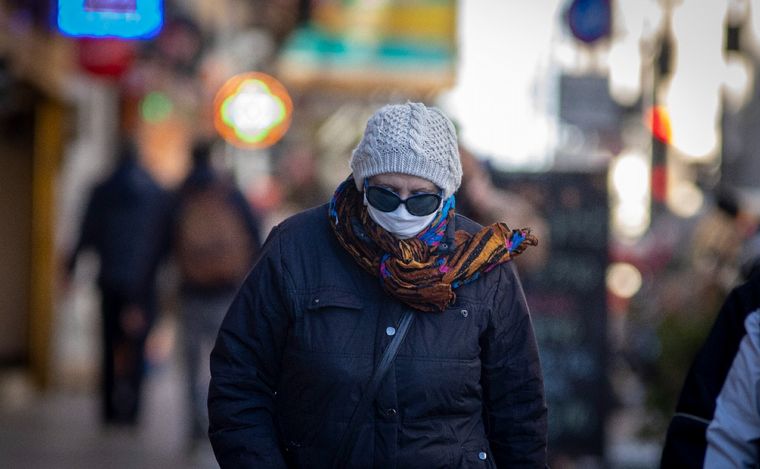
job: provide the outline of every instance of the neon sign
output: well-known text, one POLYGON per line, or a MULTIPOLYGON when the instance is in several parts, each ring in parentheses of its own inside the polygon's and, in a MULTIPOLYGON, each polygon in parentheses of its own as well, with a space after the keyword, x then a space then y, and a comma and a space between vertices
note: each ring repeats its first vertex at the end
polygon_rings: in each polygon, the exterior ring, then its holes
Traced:
POLYGON ((149 38, 157 35, 163 24, 163 11, 162 0, 58 0, 58 29, 65 35, 81 37, 111 37, 133 39, 140 39, 149 38))

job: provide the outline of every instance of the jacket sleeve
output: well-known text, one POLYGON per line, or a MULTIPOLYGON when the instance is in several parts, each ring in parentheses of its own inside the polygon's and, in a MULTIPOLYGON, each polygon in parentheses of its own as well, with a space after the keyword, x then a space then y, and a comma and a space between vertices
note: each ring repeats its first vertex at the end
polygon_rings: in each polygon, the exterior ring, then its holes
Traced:
POLYGON ((274 422, 274 399, 280 374, 280 364, 289 324, 290 309, 288 276, 281 262, 279 237, 275 228, 263 248, 261 257, 248 276, 231 306, 222 324, 210 360, 211 377, 208 400, 210 426, 209 434, 213 449, 221 468, 276 468, 285 467, 274 422))
POLYGON ((749 316, 745 322, 747 333, 741 344, 716 402, 715 414, 707 430, 707 446, 704 462, 704 468, 745 467, 756 467, 759 462, 757 442, 760 438, 760 416, 758 406, 758 385, 760 381, 760 312, 756 311, 749 316))
POLYGON ((537 346, 529 313, 522 287, 514 267, 510 263, 500 269, 501 274, 489 325, 482 340, 482 382, 484 394, 484 413, 490 446, 498 467, 521 467, 542 468, 546 466, 547 410, 544 396, 543 381, 537 346))

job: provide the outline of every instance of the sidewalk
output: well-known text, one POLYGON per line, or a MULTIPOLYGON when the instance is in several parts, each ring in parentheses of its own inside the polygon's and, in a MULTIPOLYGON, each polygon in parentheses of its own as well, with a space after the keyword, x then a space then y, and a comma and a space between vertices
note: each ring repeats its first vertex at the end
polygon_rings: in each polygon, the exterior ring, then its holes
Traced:
POLYGON ((105 430, 100 426, 98 398, 96 392, 63 391, 41 394, 33 390, 19 373, 0 371, 0 467, 18 469, 71 469, 106 467, 110 469, 130 468, 163 469, 183 468, 200 469, 218 467, 208 443, 198 448, 190 455, 186 450, 185 427, 183 423, 184 397, 179 375, 174 365, 175 359, 163 367, 152 371, 146 379, 141 425, 134 430, 118 429, 105 430))

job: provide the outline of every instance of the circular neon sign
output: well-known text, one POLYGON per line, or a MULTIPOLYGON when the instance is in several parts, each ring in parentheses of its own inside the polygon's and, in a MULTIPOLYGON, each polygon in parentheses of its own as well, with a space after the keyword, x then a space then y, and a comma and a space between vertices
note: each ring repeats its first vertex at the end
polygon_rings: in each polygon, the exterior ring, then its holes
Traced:
POLYGON ((284 86, 271 76, 256 71, 233 76, 218 91, 214 100, 214 121, 216 129, 225 140, 241 148, 254 149, 266 148, 281 139, 290 125, 292 112, 292 101, 284 86))

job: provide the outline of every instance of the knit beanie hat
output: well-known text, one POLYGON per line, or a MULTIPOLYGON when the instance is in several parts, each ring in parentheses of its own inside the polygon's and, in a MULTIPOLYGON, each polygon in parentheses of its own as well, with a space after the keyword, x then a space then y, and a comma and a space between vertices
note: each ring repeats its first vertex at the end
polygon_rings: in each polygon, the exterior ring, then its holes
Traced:
POLYGON ((400 173, 421 177, 434 183, 443 190, 444 199, 453 194, 460 186, 462 171, 455 130, 451 121, 438 109, 419 103, 408 102, 404 104, 385 105, 381 108, 369 119, 362 139, 352 154, 350 164, 358 191, 363 191, 365 179, 382 173, 400 173))

